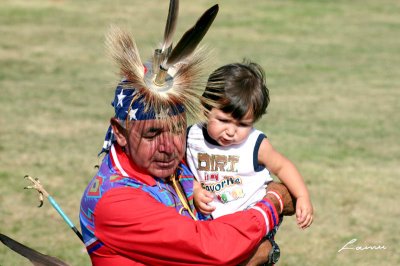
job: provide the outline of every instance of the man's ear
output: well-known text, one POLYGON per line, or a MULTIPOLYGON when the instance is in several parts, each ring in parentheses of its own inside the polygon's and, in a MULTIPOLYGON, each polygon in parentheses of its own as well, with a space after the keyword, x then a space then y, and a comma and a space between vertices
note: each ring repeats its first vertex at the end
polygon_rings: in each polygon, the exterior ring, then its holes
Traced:
POLYGON ((115 138, 118 144, 122 147, 126 146, 127 142, 126 135, 126 129, 124 129, 116 118, 111 118, 110 121, 111 126, 115 136, 115 138))

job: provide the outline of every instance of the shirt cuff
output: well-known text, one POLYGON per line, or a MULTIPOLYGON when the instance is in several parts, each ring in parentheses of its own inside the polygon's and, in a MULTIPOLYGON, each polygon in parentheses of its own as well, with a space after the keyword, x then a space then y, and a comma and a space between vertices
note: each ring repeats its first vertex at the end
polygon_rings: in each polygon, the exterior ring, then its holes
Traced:
POLYGON ((276 209, 274 205, 271 201, 267 199, 263 199, 254 206, 253 205, 252 209, 259 211, 262 215, 265 221, 266 227, 266 234, 268 234, 275 226, 279 224, 279 217, 277 213, 276 209))

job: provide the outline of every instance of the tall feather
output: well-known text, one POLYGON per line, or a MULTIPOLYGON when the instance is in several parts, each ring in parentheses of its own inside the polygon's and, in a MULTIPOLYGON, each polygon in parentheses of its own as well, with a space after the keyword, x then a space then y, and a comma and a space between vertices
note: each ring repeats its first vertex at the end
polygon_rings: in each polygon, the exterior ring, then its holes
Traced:
POLYGON ((24 245, 3 234, 0 234, 0 241, 14 251, 25 257, 31 261, 33 265, 38 266, 67 266, 69 265, 62 261, 57 258, 53 257, 43 254, 24 245))
POLYGON ((192 53, 200 42, 206 33, 213 22, 218 12, 219 8, 218 3, 210 8, 201 16, 193 27, 187 31, 185 33, 172 51, 163 68, 168 69, 172 65, 184 59, 192 53))
POLYGON ((145 87, 144 78, 144 69, 136 44, 129 34, 119 28, 114 26, 110 30, 106 37, 106 44, 108 48, 111 55, 116 62, 119 66, 122 75, 132 83, 140 87, 145 87))
POLYGON ((164 34, 164 39, 162 47, 162 52, 164 52, 170 47, 172 43, 172 39, 176 28, 177 21, 179 10, 179 0, 170 0, 168 16, 167 19, 164 34))

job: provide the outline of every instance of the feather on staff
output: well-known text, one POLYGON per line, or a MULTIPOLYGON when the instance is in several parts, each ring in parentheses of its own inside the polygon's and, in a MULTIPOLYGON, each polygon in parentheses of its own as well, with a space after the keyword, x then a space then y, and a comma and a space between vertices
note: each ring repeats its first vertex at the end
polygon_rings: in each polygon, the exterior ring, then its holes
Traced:
POLYGON ((69 265, 57 258, 43 254, 18 242, 11 238, 3 234, 0 234, 0 241, 8 247, 19 254, 23 256, 31 261, 33 265, 38 266, 67 266, 69 265))

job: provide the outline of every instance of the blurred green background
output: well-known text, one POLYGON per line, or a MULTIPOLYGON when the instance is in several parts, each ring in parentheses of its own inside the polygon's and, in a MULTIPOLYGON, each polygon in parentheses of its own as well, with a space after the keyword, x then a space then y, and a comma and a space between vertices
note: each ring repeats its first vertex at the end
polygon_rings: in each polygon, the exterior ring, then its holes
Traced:
MULTIPOLYGON (((400 2, 393 0, 374 1, 282 0, 249 1, 231 0, 212 1, 206 0, 192 1, 182 0, 175 42, 191 26, 205 9, 218 2, 220 11, 212 27, 201 43, 213 50, 210 72, 217 66, 248 58, 261 64, 265 69, 271 100, 268 113, 256 126, 267 134, 274 146, 294 162, 302 173, 310 190, 315 210, 315 223, 305 231, 297 229, 294 217, 286 218, 277 237, 282 251, 280 265, 400 265, 399 243, 400 239, 400 209, 398 205, 400 144, 400 99, 400 2), (386 247, 380 250, 339 250, 353 239, 358 240, 347 247, 386 247)), ((79 0, 2 0, 0 8, 0 232, 44 253, 57 257, 73 265, 90 265, 90 261, 81 243, 47 201, 40 210, 36 192, 22 190, 28 183, 23 177, 27 174, 39 178, 45 187, 79 228, 78 214, 81 195, 100 160, 97 156, 113 110, 110 104, 118 77, 116 67, 106 54, 104 35, 111 24, 126 27, 135 38, 143 60, 149 58, 154 48, 161 42, 168 5, 167 0, 131 1, 79 0)), ((0 244, 0 265, 31 265, 28 261, 0 244)))

